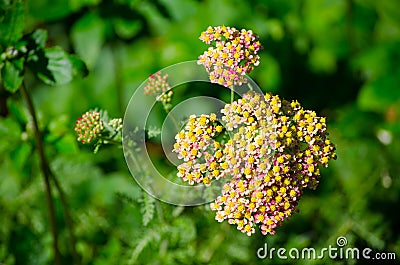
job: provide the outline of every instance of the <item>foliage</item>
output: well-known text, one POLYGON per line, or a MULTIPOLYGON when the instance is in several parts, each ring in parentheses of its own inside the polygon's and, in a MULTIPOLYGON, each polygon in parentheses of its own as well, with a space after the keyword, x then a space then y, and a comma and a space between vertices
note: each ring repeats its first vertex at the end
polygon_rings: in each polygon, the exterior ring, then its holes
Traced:
MULTIPOLYGON (((23 81, 29 89, 36 108, 37 120, 51 169, 65 193, 72 218, 77 251, 81 264, 247 264, 288 263, 284 259, 260 260, 255 252, 267 242, 269 247, 314 247, 318 249, 336 244, 337 236, 346 236, 349 247, 367 247, 379 252, 394 252, 400 258, 400 233, 398 225, 400 158, 400 69, 397 62, 400 57, 400 6, 397 0, 374 1, 370 0, 240 1, 146 0, 58 0, 18 1, 0 1, 0 50, 1 56, 0 117, 0 264, 55 264, 46 200, 32 118, 19 90, 23 81), (276 235, 248 237, 226 223, 218 224, 214 219, 214 214, 205 206, 183 208, 166 204, 148 197, 134 181, 127 168, 121 149, 114 146, 105 146, 94 156, 90 148, 76 142, 74 130, 75 120, 89 109, 107 109, 111 117, 122 117, 126 106, 135 89, 151 74, 173 63, 196 59, 206 47, 197 36, 209 26, 223 24, 238 28, 248 28, 260 36, 264 49, 258 53, 261 63, 250 76, 268 92, 276 93, 289 100, 296 99, 306 108, 316 110, 318 115, 326 116, 330 135, 337 148, 338 160, 331 162, 330 169, 322 170, 319 189, 303 196, 298 213, 276 230, 276 235)), ((74 257, 68 243, 69 235, 61 193, 53 193, 59 247, 63 264, 73 264, 74 257)), ((211 94, 229 101, 229 90, 195 85, 179 87, 174 93, 172 105, 194 95, 211 94)), ((297 264, 310 263, 361 264, 363 260, 290 260, 297 264)), ((154 136, 150 143, 155 161, 160 167, 164 166, 158 138, 154 136)), ((152 122, 157 123, 165 117, 165 112, 156 110, 152 122)))

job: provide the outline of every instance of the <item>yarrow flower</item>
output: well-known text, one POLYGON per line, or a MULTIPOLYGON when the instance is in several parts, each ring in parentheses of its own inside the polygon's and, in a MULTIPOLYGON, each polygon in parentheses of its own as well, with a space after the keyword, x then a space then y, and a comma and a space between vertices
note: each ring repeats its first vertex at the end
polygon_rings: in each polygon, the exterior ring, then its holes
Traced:
POLYGON ((144 94, 149 95, 155 94, 157 96, 156 100, 162 102, 164 105, 170 103, 172 98, 173 92, 168 82, 167 83, 168 74, 163 75, 162 77, 161 72, 162 71, 159 71, 154 74, 150 75, 148 79, 148 82, 144 88, 144 94))
POLYGON ((250 30, 241 29, 240 31, 232 27, 221 26, 215 27, 209 26, 206 31, 202 32, 199 38, 201 40, 207 44, 212 45, 203 54, 199 56, 198 64, 203 65, 209 74, 210 81, 230 88, 234 85, 240 85, 246 81, 244 75, 250 73, 253 69, 255 67, 259 65, 259 58, 258 51, 262 48, 257 36, 250 30))
POLYGON ((178 153, 178 158, 184 160, 185 162, 178 166, 178 177, 181 177, 185 181, 189 182, 189 184, 202 183, 209 185, 211 180, 221 178, 223 175, 221 169, 226 169, 225 165, 221 165, 222 153, 221 144, 212 138, 215 137, 222 132, 223 127, 217 123, 217 118, 215 114, 210 115, 201 115, 199 118, 194 115, 190 116, 188 121, 183 129, 175 136, 176 142, 173 151, 178 153))
POLYGON ((74 129, 79 137, 76 139, 84 144, 88 144, 95 140, 101 133, 101 132, 104 128, 104 126, 103 122, 100 118, 100 113, 96 111, 89 111, 85 113, 81 116, 81 117, 77 119, 74 129))
POLYGON ((81 116, 81 117, 77 119, 74 129, 77 134, 77 140, 85 144, 92 144, 94 147, 94 153, 96 153, 103 144, 121 144, 122 138, 122 130, 123 126, 121 118, 114 118, 109 120, 107 111, 102 110, 100 111, 88 111, 81 116))
POLYGON ((243 98, 226 105, 221 111, 225 128, 218 131, 232 136, 229 140, 221 143, 214 140, 217 134, 207 133, 203 129, 209 129, 212 133, 217 121, 213 119, 211 125, 205 115, 198 118, 192 116, 186 126, 177 136, 177 141, 174 151, 178 153, 178 157, 186 161, 178 167, 178 175, 191 184, 198 183, 206 177, 211 176, 207 179, 207 183, 213 178, 217 179, 229 176, 223 187, 221 194, 210 206, 212 210, 216 211, 216 219, 220 222, 227 219, 230 224, 236 225, 238 230, 249 235, 255 233, 255 228, 259 226, 262 234, 274 234, 276 228, 293 213, 304 188, 316 189, 320 175, 319 166, 327 167, 329 160, 336 157, 334 146, 327 137, 325 118, 316 116, 315 112, 304 110, 297 101, 288 102, 270 94, 263 95, 252 92, 243 94, 243 98), (208 140, 203 141, 201 147, 196 146, 197 140, 202 137, 208 140), (205 123, 201 125, 198 120, 205 116, 205 123), (208 158, 200 162, 199 157, 208 158), (190 150, 200 150, 193 154, 190 150), (204 171, 198 170, 202 167, 204 171), (210 172, 215 169, 215 173, 210 172))

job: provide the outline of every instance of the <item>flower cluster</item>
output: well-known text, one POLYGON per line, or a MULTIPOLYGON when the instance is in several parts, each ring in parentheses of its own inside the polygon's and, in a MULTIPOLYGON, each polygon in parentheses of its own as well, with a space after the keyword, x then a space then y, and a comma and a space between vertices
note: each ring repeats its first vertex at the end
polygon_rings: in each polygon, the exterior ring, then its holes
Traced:
POLYGON ((150 75, 148 79, 148 82, 144 88, 144 94, 149 95, 153 94, 157 95, 157 101, 159 101, 163 103, 164 104, 170 103, 172 98, 173 93, 170 86, 167 81, 168 75, 169 74, 165 74, 164 76, 161 75, 161 71, 159 71, 154 74, 150 75))
POLYGON ((109 119, 107 111, 102 110, 98 111, 94 110, 95 111, 88 111, 81 116, 81 117, 77 119, 74 129, 77 134, 77 140, 85 144, 92 144, 94 147, 94 153, 96 153, 103 144, 120 144, 122 140, 122 134, 123 124, 121 118, 117 118, 109 119))
POLYGON ((108 123, 108 124, 115 132, 119 132, 121 131, 123 126, 122 121, 122 119, 120 118, 113 118, 115 119, 111 119, 108 123))
POLYGON ((189 117, 189 119, 184 128, 175 136, 176 142, 173 151, 177 153, 179 159, 183 159, 185 162, 178 166, 178 176, 190 184, 198 183, 202 183, 209 185, 211 180, 223 177, 223 170, 226 169, 226 165, 222 163, 222 157, 221 144, 212 138, 222 132, 223 127, 217 123, 217 116, 213 113, 209 115, 201 115, 199 118, 193 115, 189 117))
POLYGON ((262 48, 257 36, 250 30, 241 29, 240 31, 232 27, 219 26, 217 27, 208 27, 206 31, 202 32, 199 39, 206 43, 212 45, 203 54, 199 56, 198 64, 203 65, 209 74, 210 81, 230 88, 234 85, 240 85, 246 81, 244 75, 252 71, 253 68, 259 64, 259 55, 257 55, 258 51, 262 48))
POLYGON ((104 128, 104 124, 100 117, 100 113, 96 111, 89 111, 85 113, 81 116, 81 117, 77 119, 74 129, 79 137, 76 139, 84 144, 89 144, 99 136, 104 128))
MULTIPOLYGON (((229 140, 215 145, 214 135, 205 133, 203 129, 209 127, 208 122, 200 127, 200 123, 189 121, 184 130, 177 135, 177 142, 175 150, 186 162, 178 167, 184 180, 189 180, 188 176, 197 175, 200 179, 205 176, 211 176, 216 179, 229 176, 223 187, 222 193, 211 205, 211 209, 216 211, 216 220, 220 221, 227 220, 231 224, 236 225, 239 230, 249 235, 254 234, 256 226, 260 226, 261 234, 274 233, 274 229, 292 214, 304 188, 316 188, 320 175, 319 166, 327 166, 328 161, 336 156, 334 152, 335 148, 327 137, 325 118, 317 117, 315 112, 304 110, 297 101, 288 102, 270 94, 262 95, 252 92, 243 94, 243 98, 226 105, 222 111, 222 121, 226 127, 218 130, 231 136, 229 140), (196 141, 202 137, 206 138, 201 147, 196 146, 196 141), (204 163, 200 163, 195 159, 203 156, 207 158, 204 163), (190 150, 199 150, 194 157, 190 150), (187 149, 182 149, 183 142, 187 145, 187 149), (206 171, 197 171, 202 166, 206 171), (211 174, 213 169, 218 170, 211 174)), ((199 118, 191 117, 192 121, 198 121, 199 118)), ((200 182, 191 180, 191 184, 200 182)))

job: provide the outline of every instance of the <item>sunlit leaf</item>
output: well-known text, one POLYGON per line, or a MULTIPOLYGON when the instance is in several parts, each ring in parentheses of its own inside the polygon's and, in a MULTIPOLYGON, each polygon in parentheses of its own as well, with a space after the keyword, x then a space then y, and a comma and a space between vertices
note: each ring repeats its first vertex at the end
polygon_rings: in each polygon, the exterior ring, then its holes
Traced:
POLYGON ((7 47, 12 45, 22 37, 24 26, 24 6, 21 0, 16 0, 12 1, 5 5, 0 7, 0 43, 3 47, 7 47))
MULTIPOLYGON (((19 88, 22 83, 23 79, 22 73, 20 69, 11 61, 6 61, 2 69, 1 70, 1 75, 3 83, 5 88, 11 92, 16 92, 19 88)), ((17 61, 18 63, 19 64, 22 59, 21 59, 17 61)))
POLYGON ((84 63, 79 59, 75 56, 67 54, 62 48, 55 46, 57 47, 48 48, 44 49, 43 55, 41 54, 37 63, 31 65, 32 70, 36 72, 37 76, 45 83, 51 85, 55 85, 64 84, 70 82, 73 78, 73 77, 78 75, 85 76, 88 72, 86 67, 84 63))
POLYGON ((44 48, 47 40, 48 34, 47 36, 47 31, 46 31, 42 29, 37 29, 30 34, 26 36, 26 39, 34 41, 33 42, 37 48, 44 48))

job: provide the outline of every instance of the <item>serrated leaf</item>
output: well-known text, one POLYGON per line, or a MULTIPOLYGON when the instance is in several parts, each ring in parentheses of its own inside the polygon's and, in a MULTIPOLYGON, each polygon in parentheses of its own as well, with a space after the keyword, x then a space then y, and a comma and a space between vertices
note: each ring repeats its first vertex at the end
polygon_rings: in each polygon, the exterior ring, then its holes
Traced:
MULTIPOLYGON (((64 50, 60 47, 53 47, 44 50, 45 56, 48 60, 47 68, 51 73, 51 79, 54 83, 52 84, 62 84, 70 82, 72 79, 72 65, 67 55, 64 50)), ((53 82, 48 82, 51 84, 53 82)))
POLYGON ((7 5, 2 11, 4 12, 2 15, 0 26, 0 43, 4 48, 12 45, 21 38, 23 34, 24 24, 24 7, 22 1, 12 1, 11 5, 7 5))
POLYGON ((65 84, 71 81, 74 77, 79 75, 84 76, 88 73, 87 69, 84 63, 78 58, 65 52, 61 47, 55 46, 55 47, 43 49, 43 50, 38 52, 39 61, 29 64, 32 69, 43 82, 50 85, 56 85, 65 84))
POLYGON ((153 219, 155 211, 155 199, 151 196, 145 192, 143 192, 142 202, 141 209, 142 217, 142 221, 144 226, 147 226, 149 222, 153 219))
POLYGON ((37 29, 31 33, 24 36, 24 40, 25 39, 29 41, 33 44, 35 45, 35 49, 40 48, 44 48, 48 37, 47 32, 46 30, 41 29, 37 29))
POLYGON ((22 83, 23 79, 23 77, 20 69, 10 61, 6 61, 2 69, 1 70, 2 79, 4 86, 8 91, 12 92, 16 92, 22 83))

